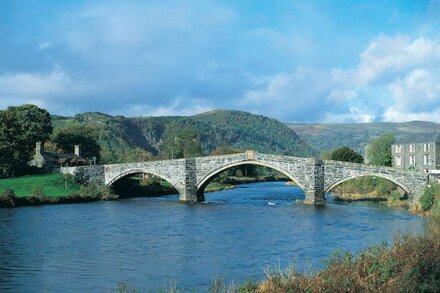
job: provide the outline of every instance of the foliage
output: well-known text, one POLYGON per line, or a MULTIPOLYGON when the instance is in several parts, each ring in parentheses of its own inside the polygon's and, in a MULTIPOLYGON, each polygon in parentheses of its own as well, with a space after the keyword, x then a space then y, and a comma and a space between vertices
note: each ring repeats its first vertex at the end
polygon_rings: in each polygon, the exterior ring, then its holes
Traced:
MULTIPOLYGON (((336 190, 342 194, 347 193, 354 194, 358 193, 361 194, 365 194, 370 193, 375 191, 377 192, 377 196, 382 197, 386 197, 392 193, 392 192, 397 191, 398 186, 394 183, 386 179, 380 177, 372 176, 363 176, 346 181, 336 187, 336 190)), ((399 197, 400 199, 400 192, 399 197)))
POLYGON ((13 190, 11 189, 5 189, 1 192, 0 193, 0 207, 15 207, 17 199, 13 190))
POLYGON ((286 272, 276 271, 269 272, 265 281, 253 286, 246 284, 242 287, 229 291, 240 292, 245 288, 250 288, 245 292, 378 292, 438 292, 440 288, 440 241, 439 235, 435 233, 426 233, 426 235, 419 236, 405 235, 396 238, 392 247, 385 243, 371 247, 354 256, 350 253, 335 253, 327 262, 326 268, 312 275, 301 274, 290 268, 286 272))
POLYGON ((124 162, 128 162, 126 163, 133 162, 143 162, 150 161, 153 159, 153 155, 149 152, 141 148, 137 147, 136 147, 132 149, 129 149, 126 153, 124 157, 124 162))
POLYGON ((34 105, 23 105, 16 107, 9 107, 5 110, 0 112, 0 172, 9 177, 14 175, 16 171, 25 170, 30 159, 36 142, 41 141, 43 142, 49 138, 49 135, 52 131, 52 127, 49 113, 45 110, 41 109, 34 105))
POLYGON ((33 188, 32 193, 31 195, 33 196, 40 197, 44 197, 45 195, 45 194, 42 187, 39 185, 35 185, 33 188))
MULTIPOLYGON (((72 118, 68 118, 57 116, 52 117, 53 124, 55 129, 65 128, 73 124, 78 124, 93 127, 98 134, 98 143, 101 148, 101 163, 120 163, 125 162, 127 154, 134 148, 140 148, 156 156, 163 150, 168 148, 164 140, 167 126, 173 123, 183 127, 189 126, 197 130, 203 154, 209 154, 218 146, 230 146, 243 152, 247 149, 254 149, 260 152, 301 156, 314 156, 318 153, 298 137, 295 133, 282 123, 274 119, 239 111, 214 111, 190 117, 147 117, 127 118, 120 116, 112 116, 99 113, 87 113, 79 114, 72 118)), ((168 153, 162 156, 167 157, 168 153)))
POLYGON ((53 129, 49 112, 34 105, 28 104, 23 105, 15 107, 8 107, 6 111, 10 111, 15 116, 19 123, 20 127, 20 136, 24 137, 26 141, 29 148, 33 148, 38 140, 44 143, 44 142, 48 140, 51 133, 52 133, 53 129))
POLYGON ((436 184, 431 184, 433 185, 426 187, 419 200, 422 210, 425 211, 429 210, 432 206, 437 194, 437 198, 440 194, 440 185, 436 184))
POLYGON ((224 155, 231 154, 241 153, 242 151, 238 148, 236 148, 231 146, 227 146, 221 145, 223 146, 217 146, 211 153, 212 156, 224 155))
POLYGON ((98 200, 102 199, 104 200, 117 198, 117 197, 111 188, 107 186, 103 185, 91 184, 87 184, 89 185, 81 185, 78 194, 78 196, 84 199, 89 199, 98 200))
POLYGON ((391 166, 392 162, 391 153, 391 145, 394 143, 395 139, 394 135, 390 133, 386 133, 371 142, 367 147, 367 153, 369 164, 373 165, 386 166, 391 166))
POLYGON ((349 162, 358 163, 363 163, 364 160, 363 157, 353 150, 350 148, 345 146, 340 148, 336 149, 331 153, 330 158, 332 160, 349 162))
POLYGON ((180 124, 172 122, 166 126, 166 128, 163 140, 163 151, 165 158, 174 159, 202 156, 202 150, 200 140, 200 136, 198 130, 194 127, 190 125, 180 124))
POLYGON ((321 152, 320 157, 321 159, 326 160, 331 160, 332 152, 333 151, 328 150, 326 151, 321 152))
POLYGON ((90 159, 95 156, 98 162, 100 158, 100 147, 98 144, 98 134, 95 129, 89 126, 85 126, 80 124, 74 124, 64 128, 58 129, 54 132, 52 140, 57 146, 59 148, 66 152, 70 153, 74 153, 74 145, 81 145, 81 156, 90 159))

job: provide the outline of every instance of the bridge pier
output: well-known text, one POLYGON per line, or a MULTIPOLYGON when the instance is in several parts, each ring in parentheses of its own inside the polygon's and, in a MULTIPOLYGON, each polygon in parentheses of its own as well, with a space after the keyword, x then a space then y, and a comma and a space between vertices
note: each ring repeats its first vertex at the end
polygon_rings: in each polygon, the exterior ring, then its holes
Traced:
POLYGON ((309 187, 305 188, 304 192, 305 194, 304 204, 312 205, 316 205, 320 206, 325 205, 325 192, 324 183, 325 179, 324 172, 324 164, 323 160, 319 159, 315 159, 313 169, 313 175, 309 179, 311 183, 309 187))
POLYGON ((184 166, 184 182, 183 186, 179 191, 180 193, 179 200, 186 203, 191 202, 198 202, 197 189, 196 166, 196 162, 195 158, 185 159, 184 166))

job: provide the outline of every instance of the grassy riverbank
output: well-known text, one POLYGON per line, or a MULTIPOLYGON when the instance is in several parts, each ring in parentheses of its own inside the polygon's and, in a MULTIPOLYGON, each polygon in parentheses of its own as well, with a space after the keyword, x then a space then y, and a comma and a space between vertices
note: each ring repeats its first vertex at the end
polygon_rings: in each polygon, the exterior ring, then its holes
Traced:
POLYGON ((45 196, 52 197, 62 197, 78 192, 80 188, 80 184, 73 182, 69 180, 66 185, 65 180, 61 174, 57 173, 53 173, 51 174, 37 175, 17 177, 15 178, 0 179, 0 192, 7 189, 13 190, 15 195, 18 197, 26 197, 31 196, 39 189, 43 192, 45 196))
POLYGON ((30 206, 48 204, 75 203, 114 199, 119 198, 110 189, 104 186, 82 186, 69 178, 65 178, 59 173, 38 175, 4 179, 0 179, 0 207, 7 207, 30 206))

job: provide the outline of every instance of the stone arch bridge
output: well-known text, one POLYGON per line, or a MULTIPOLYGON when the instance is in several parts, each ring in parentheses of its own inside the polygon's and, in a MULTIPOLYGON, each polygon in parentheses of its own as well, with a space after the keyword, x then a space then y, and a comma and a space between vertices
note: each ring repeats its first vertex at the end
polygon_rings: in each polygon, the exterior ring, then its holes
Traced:
POLYGON ((118 180, 131 174, 146 173, 157 176, 167 181, 174 186, 180 195, 180 200, 186 202, 204 201, 204 190, 212 178, 219 173, 232 167, 247 164, 261 165, 279 171, 297 183, 303 190, 305 194, 305 203, 310 204, 321 205, 325 204, 325 193, 341 183, 354 178, 364 176, 375 176, 387 179, 395 183, 407 193, 410 200, 417 200, 427 183, 427 177, 420 172, 397 169, 393 168, 319 159, 265 154, 247 150, 245 153, 184 159, 166 160, 135 163, 72 167, 61 167, 61 173, 71 174, 84 183, 104 184, 109 186, 118 180))

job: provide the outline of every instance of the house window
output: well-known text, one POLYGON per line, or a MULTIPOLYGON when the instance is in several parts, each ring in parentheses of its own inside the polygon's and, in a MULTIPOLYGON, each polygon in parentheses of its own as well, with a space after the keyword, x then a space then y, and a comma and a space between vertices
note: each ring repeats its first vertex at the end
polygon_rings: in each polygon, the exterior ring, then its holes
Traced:
POLYGON ((415 151, 415 144, 411 144, 409 147, 409 152, 414 153, 415 151))
POLYGON ((395 158, 395 162, 396 166, 401 166, 401 157, 400 156, 396 156, 395 158))
POLYGON ((396 145, 395 148, 396 153, 399 154, 401 153, 401 145, 396 145))
POLYGON ((410 159, 409 162, 410 165, 413 166, 415 165, 415 157, 416 156, 412 155, 408 158, 410 159))
POLYGON ((430 152, 430 144, 428 143, 426 144, 424 144, 424 152, 430 152))
POLYGON ((429 154, 425 154, 424 157, 424 165, 430 165, 431 161, 430 163, 430 155, 429 154))

